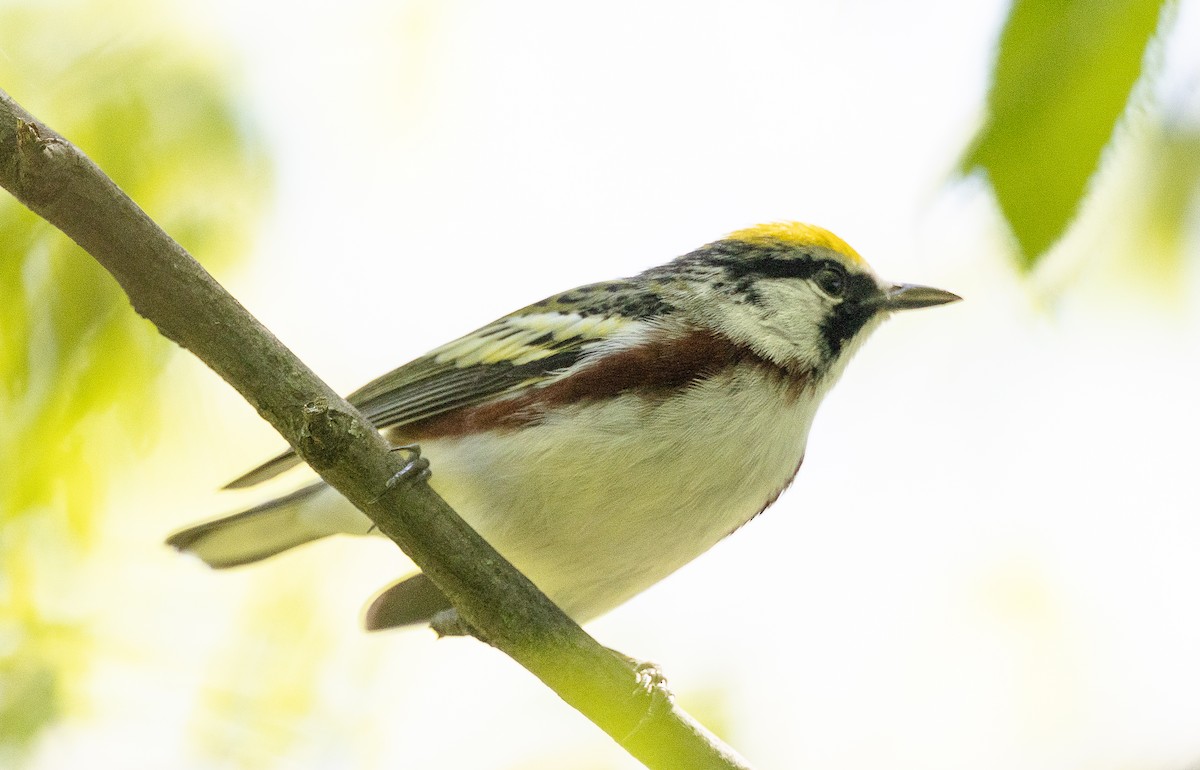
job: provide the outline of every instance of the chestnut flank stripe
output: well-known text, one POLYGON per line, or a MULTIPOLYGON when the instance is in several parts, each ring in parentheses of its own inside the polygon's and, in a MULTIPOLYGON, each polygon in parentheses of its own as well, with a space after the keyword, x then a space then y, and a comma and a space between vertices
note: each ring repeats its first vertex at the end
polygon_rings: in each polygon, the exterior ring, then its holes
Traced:
POLYGON ((788 383, 787 396, 796 398, 807 382, 807 375, 791 373, 755 353, 748 347, 706 330, 693 330, 681 336, 664 336, 635 347, 607 354, 572 374, 544 387, 532 388, 512 397, 451 411, 394 428, 388 438, 396 443, 455 437, 496 430, 510 430, 540 421, 545 413, 557 407, 632 393, 648 399, 662 398, 671 391, 712 376, 738 363, 748 363, 776 374, 788 383))

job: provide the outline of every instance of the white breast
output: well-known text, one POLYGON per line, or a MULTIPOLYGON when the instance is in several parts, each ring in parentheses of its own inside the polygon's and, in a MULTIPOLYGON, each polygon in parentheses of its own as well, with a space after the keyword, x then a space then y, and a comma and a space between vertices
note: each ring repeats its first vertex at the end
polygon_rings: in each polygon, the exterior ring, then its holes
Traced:
POLYGON ((819 393, 790 398, 776 375, 750 371, 712 378, 689 389, 684 397, 664 401, 633 395, 555 412, 543 423, 520 430, 425 443, 423 450, 433 465, 432 485, 490 542, 571 615, 581 622, 611 609, 687 563, 759 512, 792 478, 801 460, 819 393))

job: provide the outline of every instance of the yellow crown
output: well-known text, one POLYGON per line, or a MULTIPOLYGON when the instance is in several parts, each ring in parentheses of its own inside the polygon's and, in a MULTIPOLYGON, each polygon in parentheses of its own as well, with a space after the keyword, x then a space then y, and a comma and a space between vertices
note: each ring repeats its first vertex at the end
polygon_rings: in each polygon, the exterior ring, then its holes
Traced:
POLYGON ((863 258, 843 240, 826 229, 813 225, 797 222, 778 222, 758 225, 733 232, 725 238, 751 244, 781 242, 796 246, 817 246, 836 251, 856 263, 864 263, 863 258))

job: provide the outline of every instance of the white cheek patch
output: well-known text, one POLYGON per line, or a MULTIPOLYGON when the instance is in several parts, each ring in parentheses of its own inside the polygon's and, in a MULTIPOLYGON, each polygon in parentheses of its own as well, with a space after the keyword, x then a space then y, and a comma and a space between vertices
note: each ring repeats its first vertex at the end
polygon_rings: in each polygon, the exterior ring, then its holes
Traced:
POLYGON ((776 360, 800 362, 805 368, 823 368, 828 354, 822 341, 821 327, 833 307, 832 301, 813 287, 808 282, 777 280, 760 282, 758 289, 763 301, 751 308, 757 313, 754 323, 758 326, 761 339, 759 344, 765 353, 776 360))

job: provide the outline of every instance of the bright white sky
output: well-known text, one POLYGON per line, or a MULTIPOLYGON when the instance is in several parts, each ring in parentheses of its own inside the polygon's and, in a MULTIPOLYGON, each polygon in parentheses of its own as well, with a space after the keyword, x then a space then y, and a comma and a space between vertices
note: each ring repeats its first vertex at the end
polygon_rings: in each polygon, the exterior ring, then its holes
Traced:
MULTIPOLYGON (((571 285, 637 272, 741 226, 770 219, 803 219, 832 228, 889 278, 953 289, 965 303, 897 318, 875 335, 819 414, 799 481, 767 514, 667 581, 589 628, 606 645, 661 663, 681 699, 761 768, 1178 769, 1200 758, 1200 518, 1194 486, 1199 429, 1200 307, 1194 262, 1179 305, 1164 310, 1129 285, 1100 244, 1136 244, 1114 231, 1133 202, 1119 194, 1150 152, 1134 143, 1116 154, 1104 194, 1043 277, 1024 283, 1006 261, 1002 226, 982 184, 944 185, 983 108, 991 53, 1007 3, 759 2, 737 3, 372 2, 256 4, 175 0, 198 31, 228 39, 229 63, 275 155, 277 199, 252 263, 222 278, 278 334, 334 385, 346 390, 498 315, 571 285)), ((215 576, 157 546, 169 529, 231 506, 208 491, 273 450, 277 440, 199 367, 183 361, 171 377, 201 417, 181 426, 190 440, 157 449, 155 463, 197 462, 192 503, 176 511, 177 485, 157 491, 153 511, 117 519, 126 567, 115 581, 148 597, 109 622, 115 660, 97 669, 92 711, 45 742, 35 767, 79 765, 120 746, 120 767, 213 767, 628 768, 636 765, 522 671, 481 646, 413 632, 366 636, 354 626, 363 600, 406 568, 384 542, 327 543, 261 567, 215 576), (269 669, 281 685, 306 681, 312 698, 239 695, 269 669), (272 636, 271 612, 307 616, 296 636, 272 636)), ((1167 79, 1175 107, 1199 101, 1200 31, 1196 3, 1184 3, 1167 79)))

